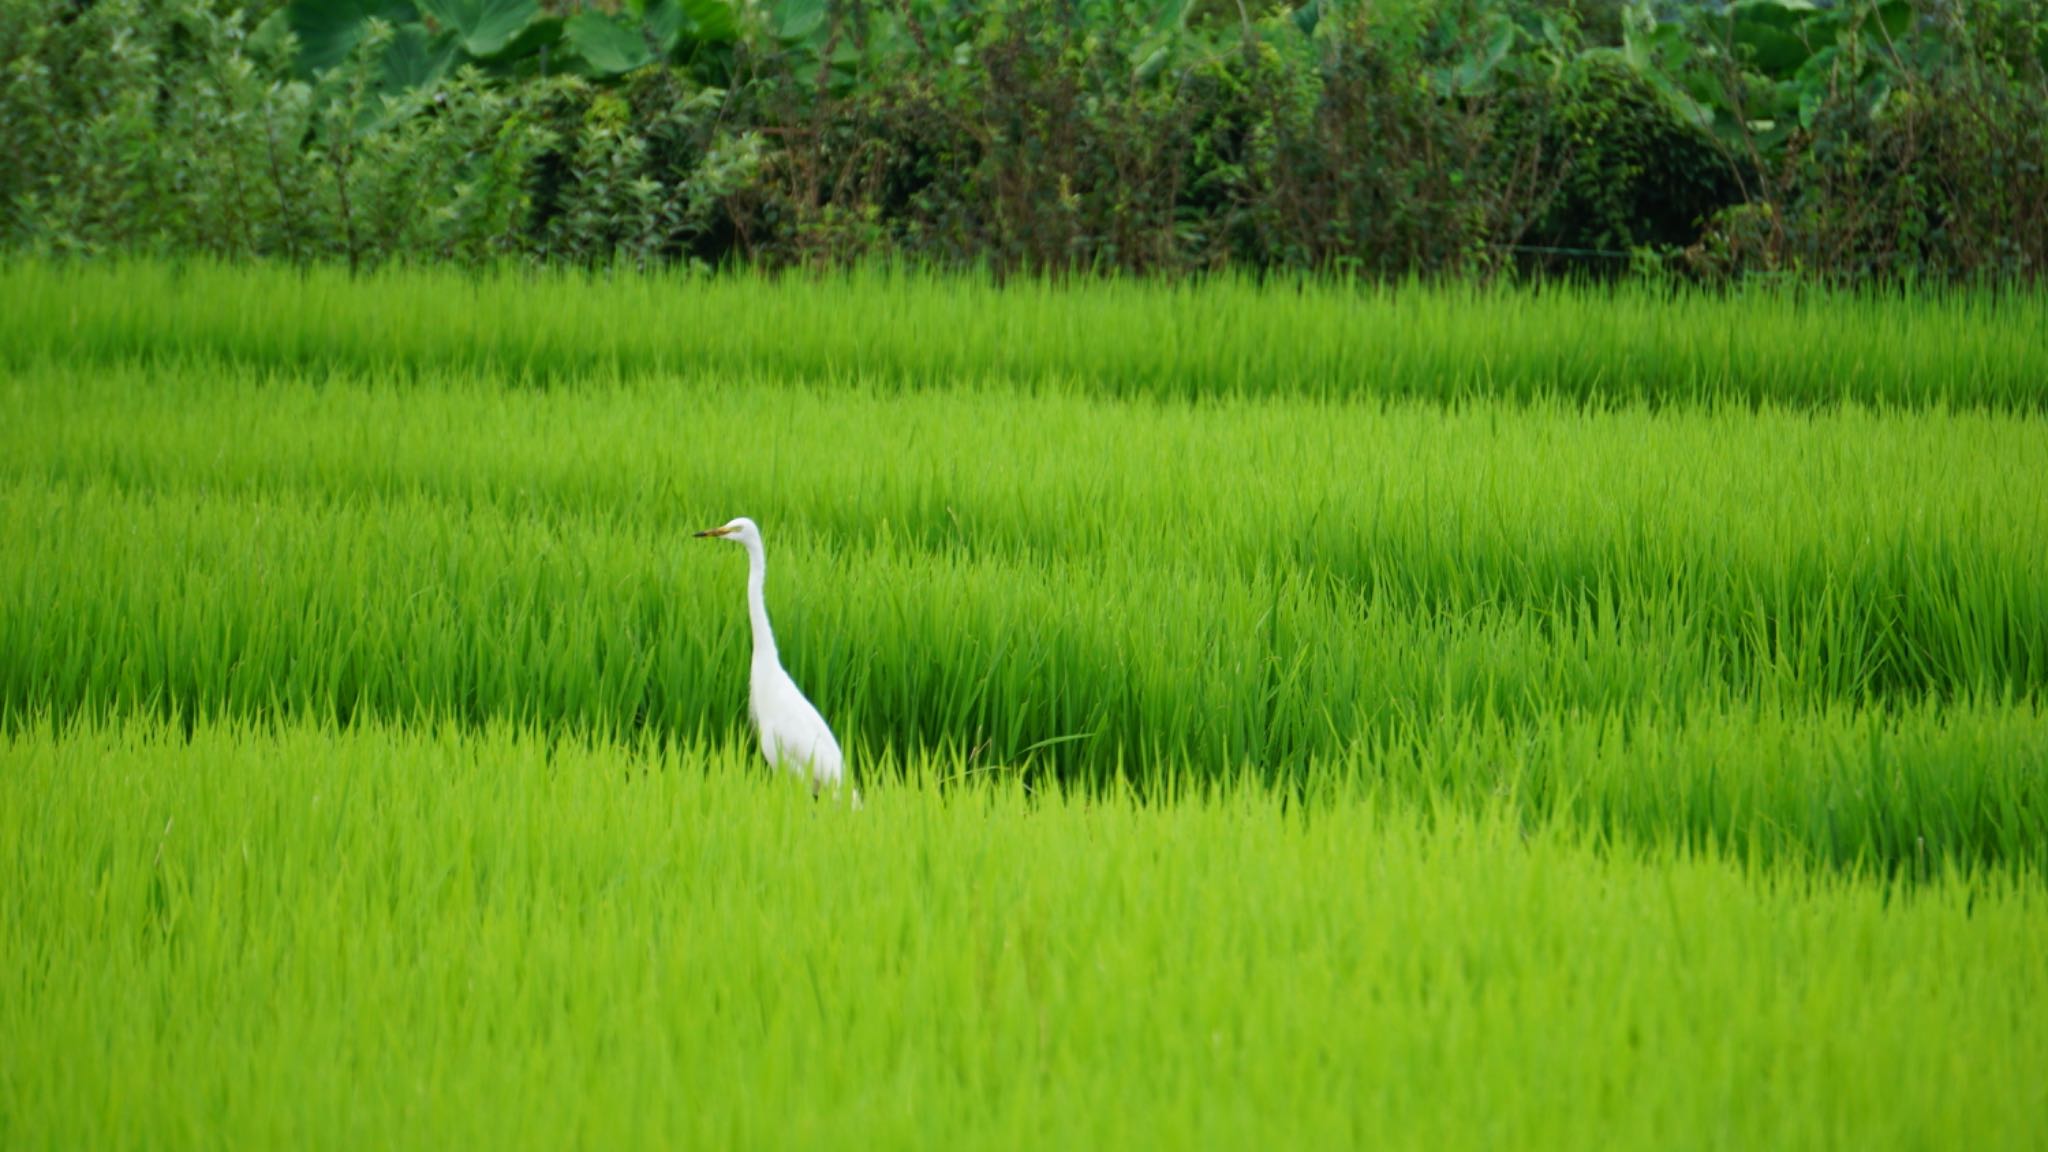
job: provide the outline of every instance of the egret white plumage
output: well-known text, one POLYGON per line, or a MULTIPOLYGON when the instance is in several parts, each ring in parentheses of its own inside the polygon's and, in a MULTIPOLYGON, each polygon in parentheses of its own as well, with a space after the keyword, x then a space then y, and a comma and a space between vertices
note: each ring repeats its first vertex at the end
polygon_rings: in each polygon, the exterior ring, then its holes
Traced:
POLYGON ((750 519, 742 517, 712 529, 696 533, 697 537, 725 539, 745 547, 749 562, 747 590, 752 636, 752 653, 750 675, 750 713, 764 758, 772 766, 808 777, 814 796, 822 789, 838 790, 843 774, 842 753, 826 721, 800 690, 781 664, 765 605, 765 554, 759 527, 750 519))

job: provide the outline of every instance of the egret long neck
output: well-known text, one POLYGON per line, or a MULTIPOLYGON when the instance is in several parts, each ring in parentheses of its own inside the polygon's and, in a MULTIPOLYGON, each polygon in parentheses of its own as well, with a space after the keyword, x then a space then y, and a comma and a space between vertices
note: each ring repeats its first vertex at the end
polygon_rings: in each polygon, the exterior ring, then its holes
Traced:
POLYGON ((747 590, 753 645, 753 662, 758 665, 764 662, 779 666, 779 657, 765 605, 765 557, 762 545, 757 541, 750 540, 745 542, 749 563, 747 590))

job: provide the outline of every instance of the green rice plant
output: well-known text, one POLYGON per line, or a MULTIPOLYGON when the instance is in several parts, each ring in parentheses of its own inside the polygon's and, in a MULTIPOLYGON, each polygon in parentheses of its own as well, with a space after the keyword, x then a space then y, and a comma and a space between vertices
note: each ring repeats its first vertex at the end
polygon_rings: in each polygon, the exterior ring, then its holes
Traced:
POLYGON ((1098 395, 1179 398, 1268 396, 1563 399, 1590 405, 1718 401, 1810 406, 1837 402, 2040 411, 2048 392, 2048 299, 2037 294, 1958 291, 1880 295, 1758 290, 1725 296, 1649 287, 1523 290, 1221 279, 1175 284, 1125 281, 1010 283, 874 269, 810 279, 745 274, 710 277, 401 271, 354 279, 337 270, 226 267, 202 262, 69 265, 15 260, 0 270, 0 366, 51 358, 102 365, 121 361, 231 363, 324 377, 338 371, 401 379, 447 370, 502 381, 548 381, 599 374, 755 375, 818 382, 852 379, 890 388, 1054 385, 1098 395))
POLYGON ((1276 1142, 1297 1146, 2038 1146, 2048 1105, 2048 884, 2048 450, 2031 298, 1694 297, 1089 284, 1058 291, 872 272, 821 281, 289 276, 194 266, 74 267, 0 267, 0 430, 0 1020, 0 1146, 1118 1145, 1276 1142), (738 557, 688 534, 741 513, 764 523, 782 655, 847 743, 866 806, 824 805, 759 764, 743 734, 746 641, 738 557), (1888 324, 1855 357, 1849 323, 1888 324))
POLYGON ((2048 1104, 2048 914, 2040 872, 1934 865, 1925 883, 1902 889, 1856 875, 1743 865, 1710 848, 1598 846, 1569 822, 1520 820, 1510 807, 1422 812, 1375 789, 1365 765, 1337 766, 1323 795, 1306 806, 1250 781, 1191 782, 1152 804, 1115 790, 1082 794, 975 775, 956 757, 896 759, 871 778, 864 810, 817 804, 793 781, 779 788, 743 747, 594 743, 506 725, 162 725, 133 717, 104 724, 18 723, 0 741, 0 1144, 29 1147, 873 1146, 1022 1147, 1153 1144, 1421 1147, 2038 1147, 2048 1104))
POLYGON ((2040 418, 2029 414, 1720 408, 1578 412, 1549 403, 1430 406, 1277 398, 1184 405, 1106 400, 1083 392, 791 387, 777 380, 632 377, 535 392, 439 373, 393 382, 172 365, 18 370, 0 399, 0 700, 6 717, 120 714, 517 722, 587 732, 722 737, 743 721, 746 644, 737 564, 687 534, 743 512, 768 526, 771 597, 791 668, 859 756, 949 749, 979 770, 1160 782, 1182 772, 1306 781, 1326 762, 1367 752, 1403 795, 1475 803, 1494 795, 1651 842, 1707 840, 1734 851, 1917 871, 1931 859, 2043 859, 2043 687, 2048 677, 2048 511, 2040 418))

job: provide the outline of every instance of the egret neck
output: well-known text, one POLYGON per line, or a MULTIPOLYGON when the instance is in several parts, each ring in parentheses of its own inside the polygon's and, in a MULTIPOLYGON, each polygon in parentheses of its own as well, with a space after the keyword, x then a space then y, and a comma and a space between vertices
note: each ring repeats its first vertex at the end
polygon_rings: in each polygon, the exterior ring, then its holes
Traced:
POLYGON ((771 628, 765 603, 765 559, 764 548, 757 534, 750 534, 741 540, 748 555, 749 571, 747 589, 753 643, 752 664, 755 670, 780 668, 779 656, 771 628))

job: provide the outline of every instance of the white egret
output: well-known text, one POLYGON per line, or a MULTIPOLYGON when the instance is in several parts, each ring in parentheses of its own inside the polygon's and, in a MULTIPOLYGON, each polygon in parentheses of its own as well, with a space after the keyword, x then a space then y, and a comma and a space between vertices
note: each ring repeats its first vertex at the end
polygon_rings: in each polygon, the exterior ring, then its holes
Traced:
POLYGON ((744 546, 749 560, 747 591, 752 633, 750 684, 750 713, 764 758, 774 767, 808 776, 814 796, 822 789, 838 790, 843 774, 842 753, 828 725, 781 665, 765 604, 765 555, 759 527, 750 519, 743 517, 694 535, 699 537, 725 539, 744 546))

